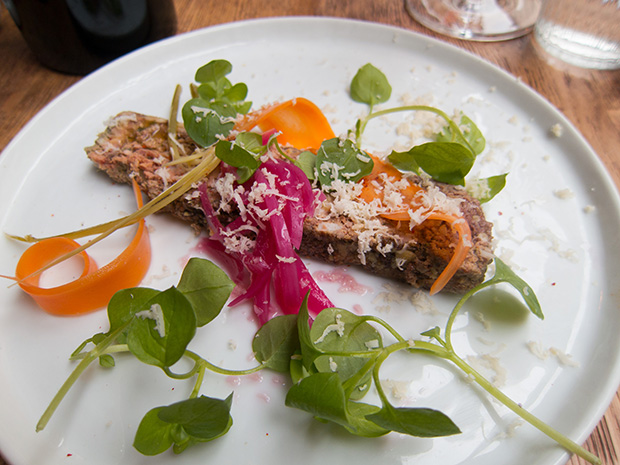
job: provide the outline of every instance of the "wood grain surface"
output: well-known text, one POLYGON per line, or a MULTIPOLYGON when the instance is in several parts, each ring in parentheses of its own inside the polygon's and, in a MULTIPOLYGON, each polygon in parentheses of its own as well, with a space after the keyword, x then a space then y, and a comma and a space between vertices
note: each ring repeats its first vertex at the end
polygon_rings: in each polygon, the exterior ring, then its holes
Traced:
MULTIPOLYGON (((260 0, 230 0, 219 2, 211 0, 175 0, 178 22, 178 34, 216 24, 253 18, 283 16, 323 16, 349 18, 387 24, 408 29, 441 39, 479 56, 511 73, 545 97, 577 127, 599 156, 618 186, 620 185, 620 71, 594 71, 575 68, 547 58, 538 48, 530 35, 509 41, 492 43, 466 42, 439 36, 417 24, 407 13, 402 0, 260 0)), ((36 61, 4 7, 0 6, 0 151, 2 151, 23 126, 47 104, 71 85, 79 81, 81 77, 61 74, 44 68, 36 61)), ((620 464, 620 398, 617 393, 608 410, 585 444, 586 448, 600 457, 605 465, 620 464)), ((571 465, 586 464, 583 460, 573 457, 567 464, 571 465)), ((7 465, 1 456, 0 465, 7 465)))

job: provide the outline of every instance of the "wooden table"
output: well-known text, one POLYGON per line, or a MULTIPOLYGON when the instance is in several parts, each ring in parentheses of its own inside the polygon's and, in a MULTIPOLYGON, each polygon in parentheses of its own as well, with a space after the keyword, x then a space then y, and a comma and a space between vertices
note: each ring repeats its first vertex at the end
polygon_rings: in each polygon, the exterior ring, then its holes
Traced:
MULTIPOLYGON (((175 0, 178 18, 178 32, 182 33, 212 25, 251 18, 281 16, 324 16, 341 17, 378 22, 405 28, 439 38, 480 56, 513 74, 544 96, 571 120, 588 141, 606 166, 619 187, 620 180, 620 71, 592 71, 579 69, 552 62, 539 52, 529 36, 505 42, 493 43, 465 42, 438 36, 414 22, 406 12, 402 0, 345 1, 341 0, 232 0, 206 4, 201 0, 175 0)), ((64 90, 79 81, 80 77, 60 74, 42 67, 31 54, 5 8, 0 7, 0 152, 25 124, 50 101, 64 90)), ((600 457, 605 465, 620 464, 620 391, 596 429, 584 446, 600 457)), ((584 460, 573 458, 567 463, 573 465, 584 464, 584 460)), ((0 465, 6 464, 0 456, 0 465)))

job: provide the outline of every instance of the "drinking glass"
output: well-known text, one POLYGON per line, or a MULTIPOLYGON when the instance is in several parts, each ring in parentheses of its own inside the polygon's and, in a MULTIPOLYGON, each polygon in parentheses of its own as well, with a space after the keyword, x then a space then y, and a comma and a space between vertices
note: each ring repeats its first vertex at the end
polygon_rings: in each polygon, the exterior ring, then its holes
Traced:
POLYGON ((461 39, 479 41, 496 41, 512 39, 526 34, 532 30, 541 9, 542 0, 405 0, 407 10, 414 19, 423 25, 436 32, 461 39))
POLYGON ((549 54, 566 62, 583 68, 600 69, 620 69, 620 0, 564 0, 546 2, 534 30, 534 36, 538 44, 549 54))

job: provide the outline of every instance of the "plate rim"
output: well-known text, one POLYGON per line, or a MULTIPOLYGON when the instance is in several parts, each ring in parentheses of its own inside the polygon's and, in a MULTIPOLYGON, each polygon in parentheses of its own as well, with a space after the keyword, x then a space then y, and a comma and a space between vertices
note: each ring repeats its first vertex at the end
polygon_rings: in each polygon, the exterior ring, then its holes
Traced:
MULTIPOLYGON (((0 155, 0 170, 17 156, 17 150, 22 140, 51 110, 78 91, 105 73, 110 72, 137 57, 154 53, 161 47, 165 47, 176 42, 181 42, 191 37, 214 33, 225 33, 226 30, 247 28, 262 24, 305 23, 346 24, 356 28, 372 27, 383 32, 401 33, 411 35, 456 54, 464 56, 468 60, 472 60, 502 75, 507 79, 515 80, 515 76, 491 62, 457 46, 402 27, 358 19, 331 17, 303 16, 282 16, 278 17, 255 18, 219 24, 182 33, 146 46, 120 58, 91 73, 70 86, 45 105, 32 119, 27 122, 9 142, 0 155)), ((588 153, 589 164, 594 168, 599 179, 605 182, 603 187, 614 197, 614 207, 620 219, 620 197, 610 174, 597 154, 571 121, 554 105, 527 84, 520 82, 520 90, 526 92, 549 110, 553 111, 558 120, 575 134, 580 142, 582 150, 588 153)), ((579 441, 583 442, 592 432, 609 406, 618 389, 608 395, 605 405, 601 400, 596 418, 589 423, 590 427, 580 435, 579 441)), ((620 367, 613 369, 613 376, 608 377, 608 384, 620 385, 620 367)), ((2 447, 0 451, 4 451, 7 447, 2 447)))

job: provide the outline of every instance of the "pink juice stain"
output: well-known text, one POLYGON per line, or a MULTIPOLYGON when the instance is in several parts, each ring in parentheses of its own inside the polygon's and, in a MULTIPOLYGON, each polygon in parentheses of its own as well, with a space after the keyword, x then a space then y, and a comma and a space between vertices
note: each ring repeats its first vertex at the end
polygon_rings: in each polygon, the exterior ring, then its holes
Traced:
POLYGON ((338 291, 342 293, 348 292, 360 295, 364 295, 371 290, 371 288, 361 284, 352 276, 348 273, 346 268, 336 268, 328 272, 324 271, 318 271, 313 274, 313 276, 317 281, 341 284, 338 291))

